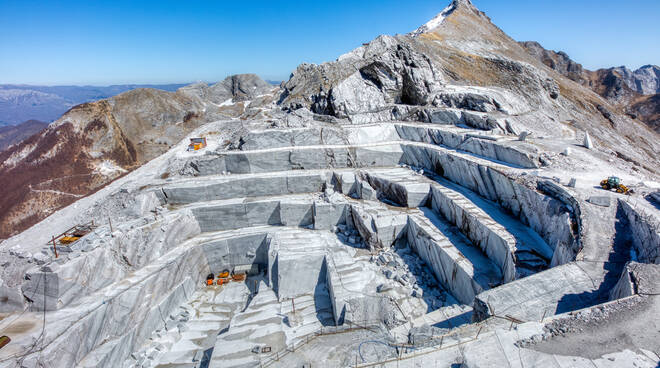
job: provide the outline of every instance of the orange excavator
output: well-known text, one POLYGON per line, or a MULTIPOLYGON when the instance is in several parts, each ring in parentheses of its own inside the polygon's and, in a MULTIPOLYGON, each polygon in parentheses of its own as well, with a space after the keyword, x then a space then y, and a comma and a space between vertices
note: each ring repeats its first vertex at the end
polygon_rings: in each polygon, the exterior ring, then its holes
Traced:
POLYGON ((218 274, 217 286, 218 285, 222 285, 230 282, 230 272, 227 270, 225 270, 218 274))
POLYGON ((217 275, 217 282, 215 275, 212 273, 207 275, 206 282, 207 286, 219 285, 223 285, 228 283, 232 281, 235 282, 241 282, 246 280, 247 276, 246 272, 236 272, 232 273, 228 270, 224 270, 217 275))

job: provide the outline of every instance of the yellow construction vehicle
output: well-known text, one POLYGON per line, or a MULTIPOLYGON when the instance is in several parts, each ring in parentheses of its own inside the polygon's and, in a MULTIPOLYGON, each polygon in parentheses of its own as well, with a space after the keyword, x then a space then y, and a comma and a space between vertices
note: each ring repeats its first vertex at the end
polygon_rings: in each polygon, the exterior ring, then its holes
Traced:
POLYGON ((0 339, 0 349, 2 348, 11 342, 11 339, 7 336, 1 336, 0 339))
POLYGON ((230 272, 227 270, 221 271, 218 275, 217 285, 223 285, 228 283, 231 281, 230 276, 230 272))
POLYGON ((65 236, 61 238, 59 240, 61 244, 69 244, 73 243, 79 239, 80 239, 80 237, 74 236, 65 236))
POLYGON ((190 143, 187 150, 190 151, 196 151, 206 147, 207 145, 207 141, 205 137, 201 137, 203 138, 192 138, 190 139, 190 143))
POLYGON ((615 189, 617 193, 626 194, 631 194, 631 193, 630 189, 621 183, 621 179, 613 176, 608 178, 601 181, 600 184, 601 187, 606 190, 610 190, 615 189))

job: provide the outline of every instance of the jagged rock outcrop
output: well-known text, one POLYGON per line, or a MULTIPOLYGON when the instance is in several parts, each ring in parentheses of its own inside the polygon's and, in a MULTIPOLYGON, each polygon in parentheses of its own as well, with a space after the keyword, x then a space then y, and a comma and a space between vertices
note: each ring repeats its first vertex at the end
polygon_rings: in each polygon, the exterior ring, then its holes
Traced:
POLYGON ((285 83, 280 104, 289 111, 305 107, 316 113, 333 115, 339 118, 346 118, 359 122, 360 115, 374 115, 366 120, 386 120, 399 114, 396 105, 426 105, 432 102, 433 92, 441 88, 443 77, 428 57, 416 51, 400 37, 381 36, 372 42, 340 57, 336 62, 319 65, 302 64, 292 75, 289 81, 285 83), (392 110, 390 115, 384 110, 392 110))
POLYGON ((636 70, 631 70, 624 66, 602 69, 595 71, 591 71, 586 69, 580 64, 574 61, 564 51, 554 51, 545 49, 542 45, 534 41, 524 41, 519 43, 533 56, 542 62, 547 66, 574 81, 585 86, 594 87, 600 84, 613 85, 614 81, 606 82, 603 80, 608 78, 617 79, 621 82, 620 86, 624 85, 632 91, 639 94, 647 95, 660 93, 660 67, 653 65, 645 65, 636 70))
POLYGON ((561 51, 557 52, 543 48, 542 45, 534 41, 524 41, 519 43, 532 55, 541 61, 545 65, 572 80, 582 85, 589 86, 589 79, 585 70, 582 65, 572 60, 565 52, 561 51))
POLYGON ((624 66, 613 68, 611 70, 619 74, 627 86, 634 91, 642 95, 655 94, 660 93, 660 67, 653 65, 645 65, 636 70, 632 71, 624 66))
POLYGON ((660 134, 660 94, 656 94, 637 98, 628 108, 627 112, 636 118, 638 118, 646 123, 651 129, 660 134))
POLYGON ((210 86, 205 83, 197 83, 181 88, 179 91, 186 95, 204 100, 214 104, 227 105, 231 102, 241 102, 251 100, 255 98, 272 92, 273 86, 254 74, 243 74, 231 76, 222 81, 210 86))
POLYGON ((655 131, 659 131, 660 121, 658 114, 658 104, 660 88, 660 67, 653 65, 647 65, 633 71, 624 66, 594 71, 585 70, 581 64, 575 62, 564 52, 557 52, 545 49, 536 41, 519 42, 530 54, 550 68, 570 79, 582 85, 591 89, 618 107, 621 112, 634 119, 638 118, 655 131))

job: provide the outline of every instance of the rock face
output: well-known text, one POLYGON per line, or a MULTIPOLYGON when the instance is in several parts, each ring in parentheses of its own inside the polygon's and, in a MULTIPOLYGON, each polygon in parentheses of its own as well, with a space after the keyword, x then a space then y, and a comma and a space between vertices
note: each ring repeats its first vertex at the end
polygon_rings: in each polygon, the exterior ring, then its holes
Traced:
MULTIPOLYGON (((382 36, 340 57, 336 61, 319 65, 301 64, 279 90, 253 75, 234 76, 211 86, 202 83, 183 87, 174 93, 148 89, 137 89, 106 100, 79 106, 71 110, 49 128, 50 137, 59 134, 54 132, 71 122, 70 144, 61 139, 58 147, 75 146, 76 155, 82 155, 78 171, 69 173, 70 168, 58 167, 73 162, 73 153, 48 166, 48 173, 35 174, 35 167, 23 159, 47 137, 45 132, 28 145, 17 146, 3 157, 7 160, 0 168, 4 180, 17 192, 1 205, 0 238, 16 233, 63 205, 100 187, 119 176, 160 155, 191 131, 206 122, 229 118, 273 118, 276 126, 297 127, 309 125, 307 118, 322 122, 361 124, 396 120, 401 121, 463 125, 482 131, 493 131, 505 135, 525 131, 542 136, 560 134, 570 136, 581 130, 595 131, 597 141, 613 149, 635 141, 635 148, 625 153, 633 162, 647 162, 646 169, 660 166, 656 155, 648 154, 660 150, 658 140, 648 139, 646 131, 630 128, 638 124, 622 111, 546 67, 545 62, 559 71, 578 76, 581 69, 565 56, 543 51, 538 44, 523 44, 541 57, 541 62, 501 31, 469 1, 457 0, 432 21, 408 35, 382 36), (67 172, 65 182, 88 175, 86 181, 64 186, 73 190, 64 190, 50 181, 58 171, 67 172), (124 152, 122 162, 111 159, 112 152, 124 152), (16 176, 15 169, 30 173, 16 176)), ((601 94, 614 103, 629 99, 630 90, 625 78, 604 78, 601 94)), ((485 156, 505 157, 510 154, 498 146, 486 147, 475 140, 455 144, 471 152, 482 151, 485 156)), ((653 119, 655 109, 652 101, 639 101, 635 109, 643 119, 653 119)), ((651 75, 657 71, 651 67, 636 74, 645 91, 653 87, 651 75)), ((538 162, 527 154, 519 159, 524 166, 538 166, 538 162)))
POLYGON ((660 80, 660 67, 653 65, 647 65, 633 71, 624 66, 594 71, 585 70, 581 64, 575 62, 564 52, 557 52, 545 49, 536 41, 519 42, 530 54, 547 66, 562 75, 582 85, 591 89, 618 107, 623 112, 634 119, 638 118, 657 132, 660 128, 659 106, 660 80))
POLYGON ((559 51, 557 52, 543 48, 542 45, 534 41, 524 41, 519 43, 533 56, 550 68, 570 79, 582 85, 587 86, 589 85, 589 79, 585 70, 582 65, 572 60, 565 52, 559 51))
MULTIPOLYGON (((582 85, 592 87, 600 83, 604 83, 604 79, 619 79, 627 88, 636 93, 644 95, 650 95, 660 93, 660 67, 653 65, 645 65, 633 71, 624 66, 602 69, 594 72, 584 69, 582 65, 572 60, 565 52, 548 50, 536 41, 525 41, 520 43, 529 53, 550 68, 578 83, 582 85)), ((615 81, 611 81, 607 84, 613 85, 615 81)))
POLYGON ((628 109, 628 113, 645 122, 652 129, 657 133, 660 133, 660 94, 655 94, 653 95, 638 97, 628 109))
POLYGON ((613 68, 613 71, 619 74, 629 88, 638 93, 644 95, 655 94, 660 93, 660 67, 653 65, 645 65, 634 71, 630 70, 624 66, 613 68))
MULTIPOLYGON (((580 128, 594 132, 591 128, 607 124, 606 133, 595 133, 594 139, 609 141, 614 148, 618 139, 611 135, 612 129, 619 130, 634 123, 621 110, 548 68, 491 23, 489 19, 469 2, 455 1, 433 21, 409 35, 382 36, 340 57, 335 61, 319 65, 303 64, 292 74, 291 79, 284 83, 279 103, 286 111, 310 110, 314 113, 348 121, 357 124, 396 120, 436 123, 464 124, 479 129, 499 129, 504 133, 518 134, 523 130, 542 135, 555 133, 567 129, 560 121, 575 122, 571 129, 580 128)), ((565 59, 565 69, 578 73, 580 68, 565 59)), ((648 152, 656 150, 655 144, 649 142, 648 152)))

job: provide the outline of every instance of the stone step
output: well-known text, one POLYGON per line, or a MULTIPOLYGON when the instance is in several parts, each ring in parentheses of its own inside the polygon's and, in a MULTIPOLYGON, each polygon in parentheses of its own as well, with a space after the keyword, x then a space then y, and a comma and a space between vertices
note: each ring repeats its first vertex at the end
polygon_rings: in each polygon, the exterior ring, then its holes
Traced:
POLYGON ((398 142, 386 142, 352 145, 323 145, 299 147, 282 147, 248 151, 226 151, 213 156, 209 155, 194 157, 186 165, 199 176, 217 175, 223 172, 230 172, 234 174, 257 174, 281 171, 306 170, 317 170, 331 167, 336 168, 361 167, 391 167, 396 165, 400 162, 403 152, 398 142))
POLYGON ((159 361, 161 364, 168 363, 181 363, 190 362, 190 357, 194 356, 194 353, 203 347, 195 343, 190 340, 185 339, 181 339, 171 346, 167 352, 163 353, 160 357, 159 361))
POLYGON ((461 303, 470 304, 476 295, 483 291, 500 284, 502 280, 502 275, 498 267, 482 253, 480 249, 475 247, 461 234, 455 231, 449 224, 434 213, 431 209, 423 208, 418 212, 410 214, 407 234, 408 244, 433 271, 439 282, 461 303))
POLYGON ((489 212, 496 212, 496 216, 501 220, 506 221, 507 227, 513 222, 518 229, 516 237, 510 233, 507 228, 493 219, 490 215, 471 200, 475 195, 469 198, 459 192, 436 183, 410 170, 402 168, 393 169, 376 169, 361 171, 361 175, 366 177, 371 186, 378 191, 380 197, 388 198, 394 202, 407 207, 416 207, 425 205, 430 195, 433 208, 464 232, 472 242, 480 246, 483 251, 499 266, 503 273, 505 282, 511 281, 517 277, 528 275, 526 270, 517 275, 515 266, 517 246, 530 250, 529 242, 541 242, 540 246, 550 258, 546 259, 548 264, 552 254, 544 241, 529 229, 512 218, 507 218, 505 214, 493 205, 489 207, 489 212))
POLYGON ((539 150, 531 144, 520 141, 512 137, 494 134, 492 132, 426 124, 396 123, 396 128, 402 140, 440 145, 468 152, 472 154, 526 168, 539 168, 539 150))
POLYGON ((546 316, 567 312, 593 305, 602 297, 596 291, 600 284, 594 282, 592 275, 600 271, 588 271, 595 269, 594 264, 578 261, 571 263, 557 266, 550 269, 481 293, 475 299, 474 308, 475 318, 480 321, 494 315, 501 316, 509 315, 523 321, 536 321, 546 316), (595 272, 591 274, 587 272, 595 272))
POLYGON ((281 330, 282 317, 278 316, 272 316, 268 317, 263 317, 253 320, 249 323, 245 323, 237 325, 232 324, 227 332, 221 335, 220 334, 221 339, 226 341, 243 340, 249 340, 251 341, 255 338, 264 336, 281 330))
POLYGON ((435 183, 431 185, 432 208, 459 228, 474 244, 478 245, 491 260, 502 270, 504 277, 504 282, 509 282, 520 276, 516 274, 516 256, 521 251, 528 251, 536 254, 548 265, 551 259, 553 251, 539 235, 516 219, 505 213, 497 205, 482 198, 466 189, 442 179, 437 179, 435 183))
POLYGON ((189 329, 193 331, 208 331, 217 330, 222 329, 223 323, 215 321, 195 320, 191 320, 186 323, 186 325, 189 329))
POLYGON ((361 176, 364 176, 368 182, 378 193, 379 197, 384 197, 402 206, 411 208, 424 206, 429 197, 430 191, 430 186, 429 182, 419 179, 423 177, 410 170, 395 169, 385 170, 378 170, 360 171, 361 176))
POLYGON ((265 173, 253 175, 216 175, 200 178, 180 179, 174 182, 164 184, 160 189, 154 192, 169 204, 186 204, 238 198, 247 198, 277 196, 293 194, 321 192, 326 181, 326 172, 322 170, 313 170, 311 171, 300 171, 265 173))
POLYGON ((181 334, 181 339, 184 340, 189 340, 194 342, 195 341, 205 339, 208 337, 208 334, 204 333, 200 331, 186 331, 182 333, 181 334))
POLYGON ((465 305, 452 305, 443 307, 412 320, 391 330, 392 335, 396 337, 399 342, 408 342, 408 335, 411 328, 415 327, 419 327, 427 325, 435 328, 452 329, 467 324, 471 323, 472 311, 472 307, 465 305))

